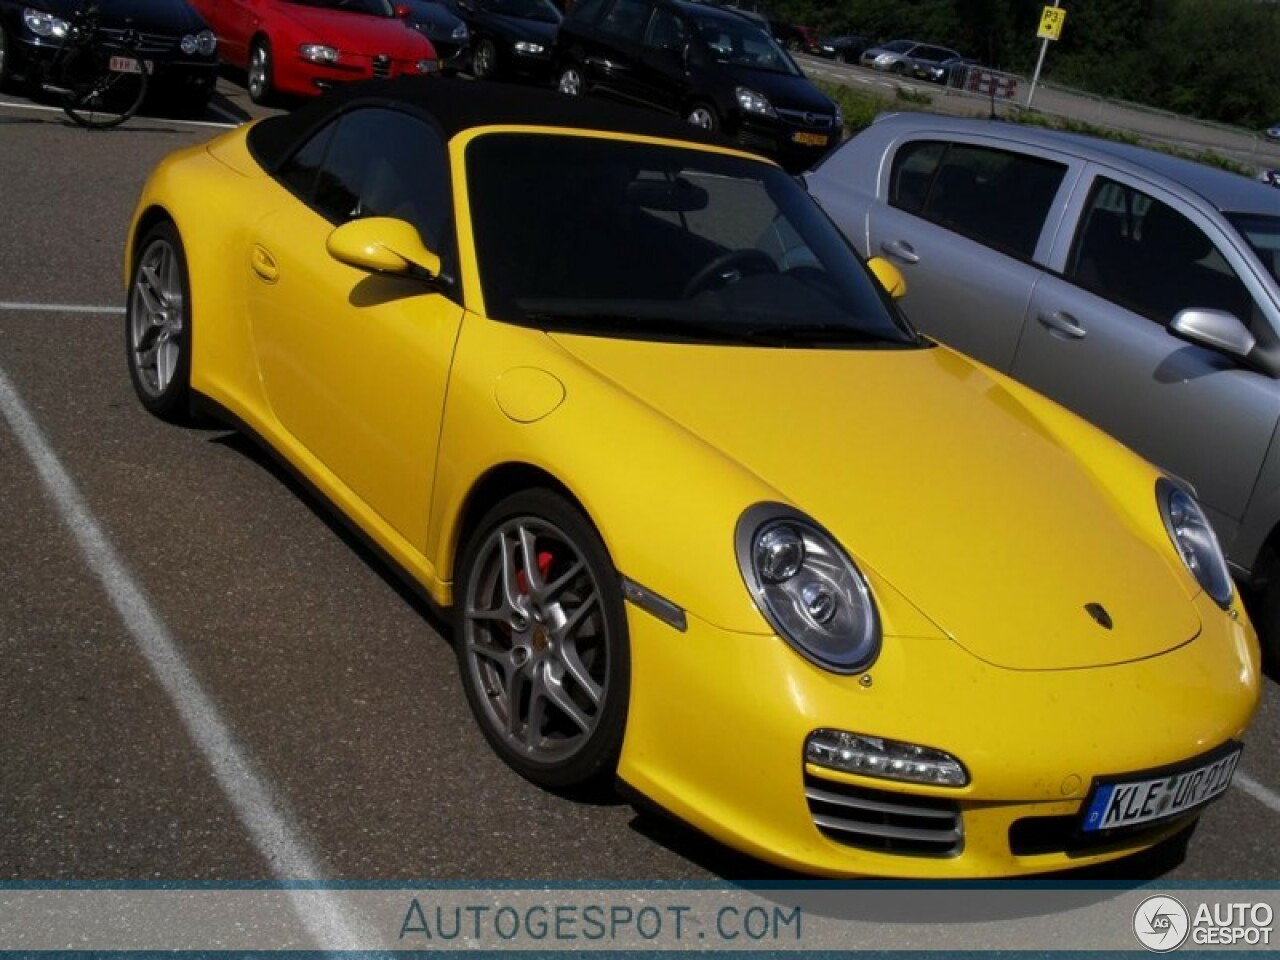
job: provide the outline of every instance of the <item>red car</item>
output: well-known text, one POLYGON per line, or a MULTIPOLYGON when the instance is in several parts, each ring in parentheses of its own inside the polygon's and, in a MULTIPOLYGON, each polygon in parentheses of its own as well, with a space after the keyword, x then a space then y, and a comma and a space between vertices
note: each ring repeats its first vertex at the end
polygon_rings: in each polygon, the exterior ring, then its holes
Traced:
POLYGON ((255 103, 268 103, 275 95, 312 96, 332 86, 362 79, 433 73, 439 69, 438 57, 429 40, 406 24, 407 8, 394 7, 391 0, 190 0, 217 35, 219 55, 229 64, 246 70, 248 92, 255 103))

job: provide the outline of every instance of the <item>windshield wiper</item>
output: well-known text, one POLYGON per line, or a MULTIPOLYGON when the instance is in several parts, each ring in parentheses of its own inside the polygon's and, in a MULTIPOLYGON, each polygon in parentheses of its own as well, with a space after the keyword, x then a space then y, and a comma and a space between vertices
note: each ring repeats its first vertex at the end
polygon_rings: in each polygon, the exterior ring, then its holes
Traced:
POLYGON ((880 332, 862 329, 843 323, 789 323, 760 325, 747 328, 753 336, 769 339, 782 344, 859 343, 889 347, 904 347, 919 346, 918 341, 904 335, 901 339, 892 337, 880 332))
POLYGON ((527 324, 567 332, 597 333, 614 332, 638 337, 653 336, 678 337, 682 339, 760 345, 780 345, 779 328, 762 329, 732 324, 716 324, 665 317, 644 316, 636 314, 597 312, 584 313, 525 313, 524 320, 527 324))

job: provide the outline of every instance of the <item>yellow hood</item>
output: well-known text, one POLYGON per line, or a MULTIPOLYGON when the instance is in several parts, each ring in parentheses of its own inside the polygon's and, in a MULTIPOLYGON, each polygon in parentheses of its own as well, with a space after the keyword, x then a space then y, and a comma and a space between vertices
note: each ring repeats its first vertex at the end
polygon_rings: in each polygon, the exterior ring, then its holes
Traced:
MULTIPOLYGON (((557 334, 553 338, 575 358, 741 464, 836 535, 857 560, 900 591, 965 649, 987 662, 1014 669, 1065 669, 1125 662, 1157 655, 1195 638, 1201 626, 1185 587, 1162 552, 1136 527, 1077 458, 993 374, 944 348, 909 350, 787 350, 640 342, 557 334), (1100 604, 1112 623, 1107 629, 1085 607, 1100 604)), ((1157 510, 1153 487, 1141 509, 1157 510)))

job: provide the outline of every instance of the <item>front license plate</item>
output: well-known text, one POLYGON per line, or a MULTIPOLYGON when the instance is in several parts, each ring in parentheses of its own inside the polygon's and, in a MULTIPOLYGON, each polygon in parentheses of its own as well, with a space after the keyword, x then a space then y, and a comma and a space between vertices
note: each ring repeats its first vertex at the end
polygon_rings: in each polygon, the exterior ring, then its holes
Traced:
POLYGON ((1085 833, 1107 830, 1170 819, 1208 802, 1222 794, 1230 784, 1243 747, 1235 745, 1227 752, 1202 763, 1155 778, 1137 779, 1097 784, 1087 808, 1082 829, 1085 833))
POLYGON ((142 68, 138 60, 129 57, 121 56, 110 56, 108 63, 108 67, 111 72, 124 73, 142 73, 142 68))
POLYGON ((792 136, 793 141, 799 144, 809 146, 824 146, 828 144, 829 140, 828 135, 805 132, 794 132, 792 136))

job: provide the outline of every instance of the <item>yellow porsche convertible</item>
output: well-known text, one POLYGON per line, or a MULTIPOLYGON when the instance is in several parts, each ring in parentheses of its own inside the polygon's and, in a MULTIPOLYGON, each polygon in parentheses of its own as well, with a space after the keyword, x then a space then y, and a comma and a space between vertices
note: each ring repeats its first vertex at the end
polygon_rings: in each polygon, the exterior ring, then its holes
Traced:
POLYGON ((891 266, 861 262, 796 181, 774 165, 669 119, 540 91, 428 79, 359 85, 168 157, 151 175, 134 214, 126 255, 128 368, 142 405, 169 420, 209 410, 264 442, 450 615, 465 694, 490 745, 525 778, 557 791, 616 778, 624 789, 730 845, 777 864, 820 875, 940 878, 1017 875, 1095 862, 1149 847, 1186 828, 1230 784, 1259 692, 1258 646, 1194 494, 1052 402, 916 334, 885 290, 900 283, 891 266))

